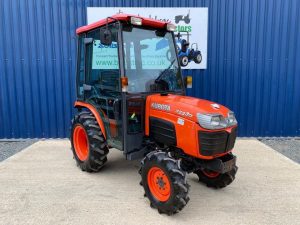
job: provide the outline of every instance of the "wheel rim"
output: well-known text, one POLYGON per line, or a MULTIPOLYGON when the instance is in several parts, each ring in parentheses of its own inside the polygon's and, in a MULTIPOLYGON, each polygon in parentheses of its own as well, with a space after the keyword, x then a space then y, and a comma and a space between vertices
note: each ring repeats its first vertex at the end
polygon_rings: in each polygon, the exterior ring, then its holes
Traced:
POLYGON ((73 135, 73 140, 75 151, 77 156, 81 161, 85 161, 87 159, 89 150, 89 147, 87 134, 85 130, 82 126, 78 125, 77 125, 74 130, 73 135))
POLYGON ((186 57, 185 56, 182 60, 184 66, 186 66, 188 63, 188 58, 186 57))
POLYGON ((214 178, 218 176, 219 176, 220 173, 210 170, 209 170, 206 169, 202 170, 203 174, 208 177, 210 178, 214 178))
POLYGON ((202 57, 199 53, 199 55, 197 55, 197 61, 200 63, 202 61, 202 57))
POLYGON ((149 171, 147 176, 148 184, 150 191, 154 197, 158 200, 162 202, 164 202, 168 200, 171 194, 171 187, 169 179, 163 170, 157 167, 152 167, 149 171))

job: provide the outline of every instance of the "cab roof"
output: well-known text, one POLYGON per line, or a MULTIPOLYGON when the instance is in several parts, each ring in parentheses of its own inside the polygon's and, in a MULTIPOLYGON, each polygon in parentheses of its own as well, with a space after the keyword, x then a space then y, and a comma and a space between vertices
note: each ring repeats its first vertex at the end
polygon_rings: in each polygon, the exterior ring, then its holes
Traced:
MULTIPOLYGON (((160 29, 165 28, 166 24, 168 24, 168 22, 164 22, 159 20, 156 20, 139 16, 135 15, 127 14, 116 14, 110 17, 120 21, 126 21, 130 22, 130 18, 133 17, 137 17, 142 19, 142 26, 146 26, 160 29)), ((106 24, 106 18, 101 20, 85 26, 80 27, 76 29, 76 33, 79 34, 87 32, 94 29, 102 26, 106 24)), ((114 20, 109 18, 108 21, 108 23, 114 22, 114 20)))

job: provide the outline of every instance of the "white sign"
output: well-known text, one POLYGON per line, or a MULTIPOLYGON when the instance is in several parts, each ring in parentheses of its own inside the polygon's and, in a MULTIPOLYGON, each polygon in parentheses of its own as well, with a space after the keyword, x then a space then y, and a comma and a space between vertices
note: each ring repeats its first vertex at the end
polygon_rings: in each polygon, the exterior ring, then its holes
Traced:
POLYGON ((113 43, 109 46, 104 45, 100 43, 100 40, 95 40, 93 44, 93 50, 92 65, 92 69, 119 69, 118 58, 118 54, 117 43, 115 42, 111 42, 113 43))
POLYGON ((182 64, 182 69, 207 69, 207 42, 208 20, 208 8, 139 8, 117 7, 87 7, 87 18, 88 24, 92 23, 113 15, 120 13, 132 14, 173 23, 176 25, 176 30, 175 35, 180 34, 180 38, 176 37, 179 53, 179 57, 182 64), (188 41, 189 45, 184 44, 188 41))

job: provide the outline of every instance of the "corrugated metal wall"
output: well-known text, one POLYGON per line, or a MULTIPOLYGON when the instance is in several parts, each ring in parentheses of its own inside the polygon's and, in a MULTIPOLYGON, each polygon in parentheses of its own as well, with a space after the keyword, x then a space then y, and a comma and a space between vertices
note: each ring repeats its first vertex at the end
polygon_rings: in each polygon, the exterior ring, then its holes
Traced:
POLYGON ((299 18, 300 0, 241 0, 172 1, 147 0, 141 1, 128 0, 118 1, 86 1, 19 0, 0 1, 0 105, 0 138, 63 137, 67 136, 71 117, 73 112, 72 105, 75 98, 75 56, 76 52, 75 37, 75 31, 76 27, 86 24, 86 7, 114 6, 119 7, 209 7, 208 64, 208 70, 191 70, 184 73, 193 75, 193 89, 189 91, 190 95, 212 100, 228 106, 236 112, 240 125, 239 132, 240 136, 300 136, 300 130, 300 32, 300 23, 299 18))

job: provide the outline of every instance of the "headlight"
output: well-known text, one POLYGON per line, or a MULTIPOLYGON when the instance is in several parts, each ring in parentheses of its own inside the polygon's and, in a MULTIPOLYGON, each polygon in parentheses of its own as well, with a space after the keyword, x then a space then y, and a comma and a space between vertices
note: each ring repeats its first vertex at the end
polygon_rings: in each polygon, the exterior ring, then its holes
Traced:
POLYGON ((229 126, 232 126, 237 124, 237 122, 234 112, 230 111, 229 113, 228 111, 228 120, 227 118, 229 126))
POLYGON ((221 129, 236 125, 237 123, 236 119, 233 112, 230 111, 227 118, 224 118, 222 115, 218 114, 205 114, 197 113, 197 118, 200 125, 201 126, 204 128, 213 130, 214 129, 221 129))

